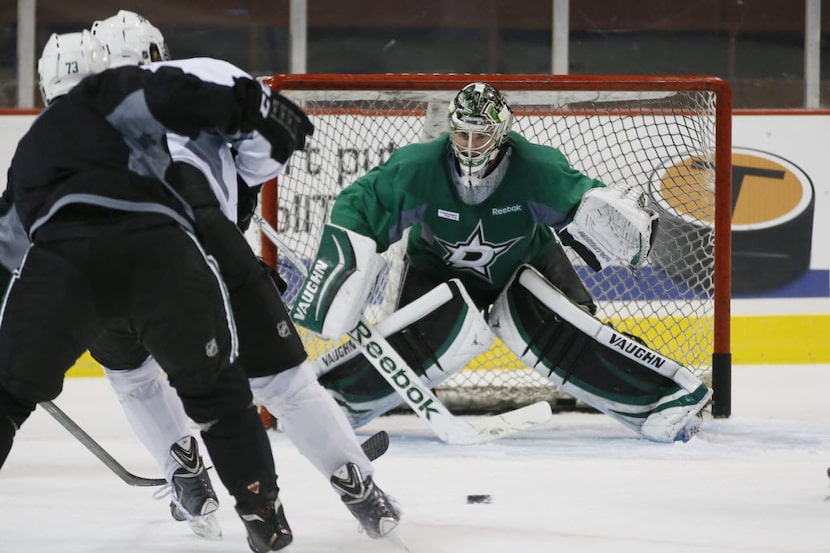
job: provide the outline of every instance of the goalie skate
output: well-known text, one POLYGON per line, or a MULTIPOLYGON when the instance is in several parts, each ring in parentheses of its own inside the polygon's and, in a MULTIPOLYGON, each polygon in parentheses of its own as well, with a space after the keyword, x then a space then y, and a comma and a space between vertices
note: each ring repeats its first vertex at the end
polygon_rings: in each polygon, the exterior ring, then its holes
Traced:
POLYGON ((680 430, 675 438, 675 441, 687 442, 700 433, 703 422, 699 415, 690 419, 684 427, 680 430))

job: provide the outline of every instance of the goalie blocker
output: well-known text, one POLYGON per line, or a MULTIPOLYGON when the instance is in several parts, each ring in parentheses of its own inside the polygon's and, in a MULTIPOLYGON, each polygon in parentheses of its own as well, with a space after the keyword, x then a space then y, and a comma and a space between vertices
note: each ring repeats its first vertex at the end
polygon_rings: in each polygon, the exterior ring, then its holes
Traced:
POLYGON ((495 303, 489 317, 490 326, 499 338, 527 365, 572 396, 599 410, 651 440, 665 443, 688 438, 687 426, 691 427, 696 416, 709 400, 713 393, 689 370, 631 337, 598 320, 573 303, 531 267, 522 265, 495 303))
POLYGON ((377 278, 384 266, 384 259, 376 253, 376 243, 372 239, 336 225, 325 224, 317 255, 299 291, 291 312, 294 322, 328 339, 339 339, 354 327, 363 311, 377 278))
MULTIPOLYGON (((469 361, 489 348, 495 338, 459 280, 453 279, 438 286, 417 300, 407 305, 375 325, 375 330, 380 333, 420 377, 424 386, 434 388, 464 367, 469 361)), ((372 365, 354 342, 350 339, 315 360, 320 383, 330 392, 346 413, 353 427, 356 428, 402 404, 402 397, 372 365)), ((406 375, 392 373, 393 380, 405 395, 409 384, 406 375)))

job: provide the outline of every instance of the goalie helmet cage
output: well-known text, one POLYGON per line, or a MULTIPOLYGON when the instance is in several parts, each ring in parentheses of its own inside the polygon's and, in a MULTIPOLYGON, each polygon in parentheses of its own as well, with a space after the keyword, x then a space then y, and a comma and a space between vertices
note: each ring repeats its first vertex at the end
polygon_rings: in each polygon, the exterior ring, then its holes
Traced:
MULTIPOLYGON (((320 234, 338 192, 372 167, 385 161, 396 148, 414 142, 429 140, 447 131, 447 106, 458 90, 472 81, 488 81, 504 93, 517 116, 512 129, 534 142, 559 148, 576 169, 611 186, 638 186, 644 191, 648 206, 660 213, 660 224, 648 263, 638 271, 612 266, 594 274, 572 251, 568 253, 599 307, 598 317, 644 339, 651 347, 687 366, 714 389, 712 415, 727 418, 731 410, 730 293, 731 148, 731 92, 726 82, 715 77, 681 76, 537 75, 374 75, 301 74, 274 76, 263 81, 302 106, 316 127, 305 152, 295 153, 282 176, 266 185, 261 198, 262 214, 307 264, 315 255, 320 234)), ((547 399, 555 407, 573 402, 497 342, 436 391, 449 408, 471 412, 492 412, 547 399)), ((365 312, 370 321, 382 318, 394 309, 405 241, 401 240, 385 254, 390 266, 365 312)), ((290 286, 284 297, 290 305, 303 278, 287 260, 280 258, 280 271, 290 286)), ((311 360, 337 344, 305 336, 311 360)), ((264 259, 276 263, 276 252, 267 240, 260 240, 264 259)))

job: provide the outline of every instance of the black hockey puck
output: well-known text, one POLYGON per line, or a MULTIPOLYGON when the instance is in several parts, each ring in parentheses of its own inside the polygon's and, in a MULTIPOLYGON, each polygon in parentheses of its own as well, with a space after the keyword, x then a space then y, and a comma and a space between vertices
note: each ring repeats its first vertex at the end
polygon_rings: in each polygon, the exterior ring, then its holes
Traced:
POLYGON ((467 504, 488 504, 492 503, 492 499, 491 495, 487 494, 478 494, 474 495, 467 495, 467 504))
POLYGON ((830 467, 828 467, 827 472, 828 478, 830 478, 830 467))

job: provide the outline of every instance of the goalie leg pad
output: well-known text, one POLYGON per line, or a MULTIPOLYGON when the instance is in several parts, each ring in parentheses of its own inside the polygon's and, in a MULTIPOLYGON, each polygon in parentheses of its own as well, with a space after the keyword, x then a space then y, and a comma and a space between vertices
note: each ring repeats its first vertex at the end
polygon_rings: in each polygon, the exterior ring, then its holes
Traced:
POLYGON ((383 258, 376 253, 376 243, 372 239, 338 226, 325 224, 318 252, 309 272, 300 289, 290 314, 294 322, 328 339, 339 339, 355 326, 368 300, 377 278, 384 266, 383 258))
POLYGON ((654 441, 670 442, 681 437, 684 428, 707 403, 712 393, 694 374, 674 361, 592 317, 548 282, 533 268, 524 265, 518 271, 494 305, 490 315, 490 323, 499 338, 526 364, 566 392, 654 441))
MULTIPOLYGON (((489 348, 495 338, 459 280, 454 279, 438 286, 420 298, 400 309, 376 325, 376 329, 422 379, 426 386, 432 388, 441 384, 466 365, 469 361, 489 348)), ((358 346, 350 340, 318 358, 316 362, 320 383, 330 392, 345 411, 353 427, 357 428, 401 404, 402 398, 377 371, 359 350, 358 346)))

